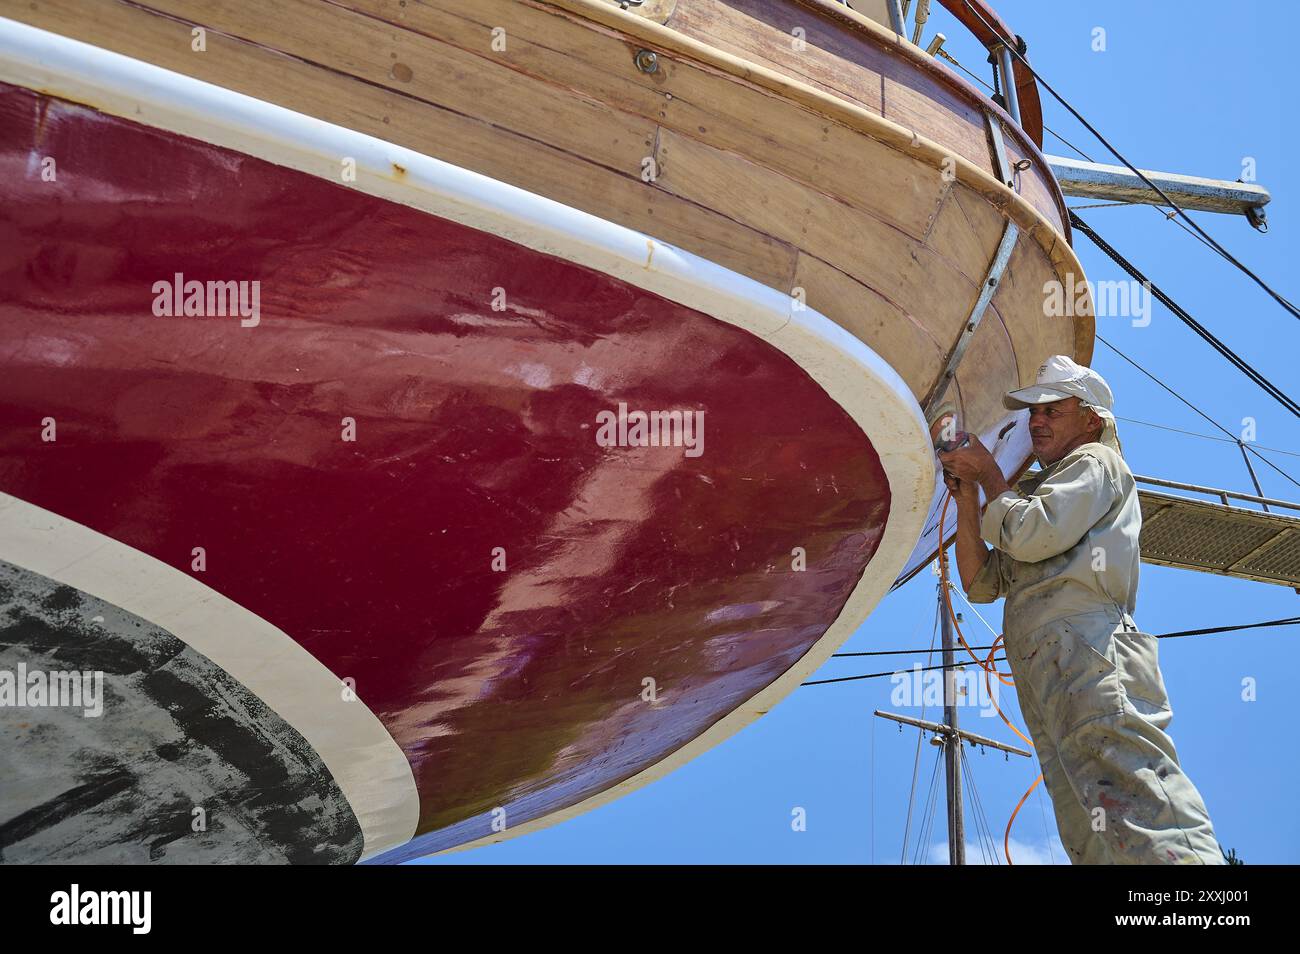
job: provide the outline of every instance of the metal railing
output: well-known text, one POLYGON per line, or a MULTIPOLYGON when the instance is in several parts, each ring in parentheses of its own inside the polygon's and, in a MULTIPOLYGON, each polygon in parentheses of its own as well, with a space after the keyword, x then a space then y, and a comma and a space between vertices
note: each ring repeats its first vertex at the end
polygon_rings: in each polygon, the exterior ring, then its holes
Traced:
MULTIPOLYGON (((937 0, 954 17, 994 56, 994 86, 1000 86, 998 101, 1019 126, 1022 122, 1016 68, 1012 52, 1007 43, 1010 32, 992 10, 981 0, 937 0)), ((890 28, 901 37, 908 38, 908 15, 913 12, 911 0, 884 0, 890 28)), ((930 14, 932 0, 916 0, 910 42, 915 46, 921 46, 922 36, 930 14)), ((951 59, 942 48, 947 39, 943 33, 936 33, 924 49, 931 57, 951 59)), ((864 10, 858 10, 856 0, 836 0, 841 4, 867 16, 864 10)))
POLYGON ((1149 477, 1135 475, 1134 480, 1139 483, 1168 488, 1191 491, 1219 497, 1222 505, 1231 507, 1230 499, 1257 503, 1266 507, 1273 506, 1300 511, 1300 504, 1260 496, 1149 477))

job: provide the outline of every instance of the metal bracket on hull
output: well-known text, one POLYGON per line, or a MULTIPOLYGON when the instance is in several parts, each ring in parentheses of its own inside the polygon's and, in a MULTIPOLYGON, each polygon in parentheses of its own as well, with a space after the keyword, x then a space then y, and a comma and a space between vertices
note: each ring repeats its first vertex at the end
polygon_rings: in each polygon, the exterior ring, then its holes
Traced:
POLYGON ((1008 221, 1001 240, 981 286, 980 292, 962 331, 951 352, 941 375, 925 405, 924 410, 927 422, 938 407, 956 373, 957 368, 996 291, 1018 238, 1019 230, 1014 222, 1008 221))
POLYGON ((996 171, 999 179, 1010 188, 1015 189, 1014 175, 1005 146, 1001 124, 997 117, 992 112, 985 112, 985 118, 993 146, 993 154, 996 171))

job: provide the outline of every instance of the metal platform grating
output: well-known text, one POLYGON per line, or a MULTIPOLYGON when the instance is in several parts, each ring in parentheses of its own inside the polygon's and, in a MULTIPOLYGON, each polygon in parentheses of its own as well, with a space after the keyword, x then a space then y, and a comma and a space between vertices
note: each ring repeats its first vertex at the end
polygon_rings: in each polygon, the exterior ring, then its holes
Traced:
POLYGON ((1139 488, 1143 522, 1140 544, 1143 562, 1238 577, 1293 587, 1300 591, 1300 507, 1294 504, 1214 489, 1135 476, 1137 482, 1181 489, 1219 497, 1219 503, 1139 488), (1283 509, 1289 513, 1266 512, 1229 503, 1230 498, 1283 509))

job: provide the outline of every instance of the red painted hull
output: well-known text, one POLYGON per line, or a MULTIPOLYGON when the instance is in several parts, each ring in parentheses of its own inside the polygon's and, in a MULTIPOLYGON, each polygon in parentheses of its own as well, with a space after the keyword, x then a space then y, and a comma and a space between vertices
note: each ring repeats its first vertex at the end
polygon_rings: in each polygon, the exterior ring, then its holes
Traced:
POLYGON ((659 762, 774 681, 810 648, 838 615, 879 544, 891 506, 882 462, 854 421, 792 359, 740 329, 593 271, 481 232, 290 170, 11 87, 0 87, 0 490, 90 528, 187 573, 286 632, 341 680, 348 679, 408 757, 419 794, 418 838, 388 859, 414 856, 490 835, 493 808, 506 806, 512 826, 579 802, 659 762), (632 408, 703 410, 706 442, 697 458, 676 447, 603 447, 596 441, 597 415, 624 402, 632 408), (260 323, 242 328, 238 317, 156 317, 154 284, 179 274, 193 281, 260 281, 260 323), (41 181, 43 156, 57 156, 57 180, 41 181), (57 420, 57 442, 40 440, 45 418, 57 420), (794 570, 791 552, 806 550, 807 571, 794 570), (645 679, 655 680, 659 702, 644 701, 645 679), (193 571, 193 548, 205 549, 206 569, 193 571), (343 440, 344 418, 355 420, 355 441, 343 440))

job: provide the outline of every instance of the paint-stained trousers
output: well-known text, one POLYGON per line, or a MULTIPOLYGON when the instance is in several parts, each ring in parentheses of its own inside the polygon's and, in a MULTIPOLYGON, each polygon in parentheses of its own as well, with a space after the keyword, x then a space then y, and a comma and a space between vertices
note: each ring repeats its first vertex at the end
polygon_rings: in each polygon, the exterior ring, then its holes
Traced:
POLYGON ((1025 634, 1006 636, 1007 652, 1022 712, 1038 755, 1064 847, 1074 864, 1226 864, 1201 796, 1179 764, 1174 744, 1165 731, 1173 716, 1157 660, 1157 639, 1139 631, 1129 616, 1110 610, 1067 617, 1025 634))

